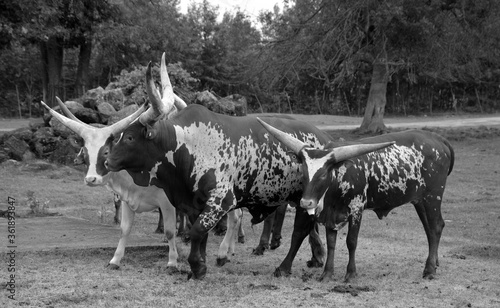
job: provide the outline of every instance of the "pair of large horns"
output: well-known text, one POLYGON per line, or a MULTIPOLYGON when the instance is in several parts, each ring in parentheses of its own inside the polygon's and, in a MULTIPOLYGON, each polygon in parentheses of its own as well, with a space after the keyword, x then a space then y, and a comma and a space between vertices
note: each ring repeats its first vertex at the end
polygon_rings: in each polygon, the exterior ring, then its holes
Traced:
POLYGON ((142 106, 132 114, 121 120, 109 126, 100 128, 94 127, 81 121, 73 115, 62 101, 57 97, 56 98, 58 103, 62 111, 66 116, 64 116, 54 110, 48 106, 42 101, 41 103, 51 114, 54 117, 58 120, 64 125, 84 139, 87 137, 91 138, 90 134, 95 131, 100 131, 100 133, 108 135, 121 133, 125 128, 142 114, 144 113, 145 108, 142 106))
MULTIPOLYGON (((390 142, 381 143, 375 144, 361 144, 337 147, 332 149, 333 155, 336 162, 338 162, 353 158, 362 155, 387 147, 396 143, 392 141, 390 142)), ((296 154, 298 154, 303 149, 310 146, 309 145, 278 129, 277 129, 258 118, 257 119, 269 132, 273 136, 286 146, 296 154)))
POLYGON ((163 53, 160 65, 160 77, 162 92, 160 94, 154 83, 152 76, 152 66, 151 61, 148 65, 146 72, 146 88, 151 105, 151 106, 145 113, 140 116, 139 121, 144 125, 151 125, 159 119, 163 115, 168 115, 174 112, 175 108, 180 109, 186 108, 187 104, 173 92, 173 89, 167 72, 165 60, 165 53, 163 53))

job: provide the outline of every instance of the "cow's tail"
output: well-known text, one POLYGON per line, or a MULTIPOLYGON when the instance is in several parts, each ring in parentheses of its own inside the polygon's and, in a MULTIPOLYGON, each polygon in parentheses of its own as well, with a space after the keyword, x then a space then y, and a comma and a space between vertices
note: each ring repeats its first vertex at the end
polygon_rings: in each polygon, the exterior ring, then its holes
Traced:
POLYGON ((454 164, 455 155, 454 150, 449 141, 444 138, 443 139, 445 140, 443 140, 445 144, 449 149, 450 151, 450 164, 448 172, 448 175, 452 172, 454 164))

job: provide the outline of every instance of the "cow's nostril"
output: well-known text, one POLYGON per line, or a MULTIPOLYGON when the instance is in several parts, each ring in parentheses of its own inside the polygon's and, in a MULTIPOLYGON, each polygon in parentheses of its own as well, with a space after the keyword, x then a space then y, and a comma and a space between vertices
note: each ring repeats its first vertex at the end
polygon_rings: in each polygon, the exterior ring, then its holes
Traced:
POLYGON ((85 180, 86 183, 95 183, 96 179, 96 177, 86 177, 85 180))
POLYGON ((108 162, 106 159, 104 163, 105 168, 108 168, 108 162))

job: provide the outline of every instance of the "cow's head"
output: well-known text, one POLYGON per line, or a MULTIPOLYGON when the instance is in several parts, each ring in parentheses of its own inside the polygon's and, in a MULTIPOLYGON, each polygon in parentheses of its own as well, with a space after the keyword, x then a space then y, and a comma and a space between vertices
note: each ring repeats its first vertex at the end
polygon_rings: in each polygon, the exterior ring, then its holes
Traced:
POLYGON ((161 95, 154 85, 151 70, 151 62, 148 66, 146 73, 146 88, 151 106, 145 113, 140 116, 138 120, 125 129, 117 141, 108 143, 112 148, 111 155, 107 157, 106 166, 110 171, 117 171, 125 169, 132 171, 142 171, 150 169, 156 162, 156 158, 164 155, 160 148, 155 146, 154 142, 158 133, 156 124, 158 120, 165 116, 172 114, 176 106, 179 110, 185 106, 177 106, 177 100, 168 76, 163 54, 160 71, 162 92, 161 95))
POLYGON ((388 142, 376 144, 362 144, 343 146, 326 149, 320 149, 314 148, 286 133, 281 131, 259 119, 257 120, 277 139, 289 148, 296 159, 298 163, 302 164, 303 180, 305 186, 302 198, 300 202, 300 206, 308 210, 309 214, 313 214, 327 191, 334 181, 334 170, 338 170, 347 161, 352 158, 384 148, 394 144, 394 142, 388 142))
MULTIPOLYGON (((104 177, 108 174, 108 170, 106 169, 104 164, 111 148, 111 140, 122 133, 129 125, 137 119, 144 122, 154 114, 159 112, 150 108, 146 111, 143 105, 135 112, 127 117, 112 125, 104 127, 95 127, 87 124, 81 121, 72 114, 59 98, 57 98, 58 103, 62 111, 66 117, 53 110, 42 102, 42 104, 50 113, 64 125, 80 136, 84 141, 83 147, 74 162, 82 160, 88 167, 87 173, 84 180, 84 183, 91 186, 107 184, 104 177)), ((181 99, 176 96, 174 96, 176 108, 183 108, 187 105, 181 99)), ((161 72, 162 78, 166 72, 166 67, 163 67, 164 73, 161 72)), ((164 55, 161 60, 164 66, 164 55)), ((147 69, 151 70, 151 63, 147 69)))

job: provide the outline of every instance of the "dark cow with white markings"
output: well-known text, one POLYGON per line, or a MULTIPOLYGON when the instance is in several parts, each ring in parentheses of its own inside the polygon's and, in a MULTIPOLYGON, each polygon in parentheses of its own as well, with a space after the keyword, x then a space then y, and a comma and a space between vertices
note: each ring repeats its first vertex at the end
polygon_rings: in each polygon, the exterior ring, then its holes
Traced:
MULTIPOLYGON (((176 269, 178 265, 177 261, 178 255, 175 241, 176 227, 176 210, 167 197, 163 190, 153 185, 143 186, 136 185, 130 175, 126 171, 110 172, 103 166, 110 148, 105 143, 112 134, 120 134, 132 121, 147 121, 153 114, 153 108, 146 112, 142 106, 133 114, 110 126, 98 128, 87 124, 76 118, 59 99, 57 99, 59 106, 66 117, 55 111, 42 102, 43 106, 61 123, 76 133, 84 140, 84 145, 76 160, 81 161, 87 165, 87 173, 83 182, 89 186, 105 186, 119 196, 121 204, 121 219, 120 226, 122 233, 117 248, 113 257, 109 262, 109 268, 118 269, 125 252, 125 248, 133 225, 135 214, 161 209, 165 236, 168 241, 169 249, 169 259, 167 265, 168 269, 176 269)), ((234 253, 234 241, 229 234, 222 242, 219 249, 219 255, 225 256, 229 253, 234 253)), ((228 221, 231 228, 238 229, 241 222, 241 210, 230 212, 228 221)), ((175 113, 176 109, 183 109, 186 105, 181 99, 174 95, 175 106, 163 115, 175 113)))
POLYGON ((381 220, 394 208, 407 203, 413 204, 424 227, 428 239, 429 253, 422 277, 430 279, 434 278, 438 264, 438 247, 444 223, 441 213, 441 204, 447 178, 452 170, 454 162, 454 151, 448 141, 435 133, 418 130, 392 133, 370 138, 362 139, 355 143, 370 143, 395 142, 393 146, 347 160, 339 160, 334 155, 335 145, 331 144, 323 149, 310 147, 289 135, 261 122, 274 135, 295 152, 304 169, 304 180, 306 184, 300 205, 312 214, 316 215, 318 221, 326 226, 328 252, 326 265, 320 280, 330 280, 333 274, 334 254, 337 232, 348 223, 347 245, 349 253, 349 260, 345 280, 349 281, 356 275, 355 254, 363 210, 372 209, 381 220))
MULTIPOLYGON (((206 250, 207 232, 214 227, 224 214, 233 209, 244 206, 248 208, 253 217, 252 222, 262 221, 280 205, 292 202, 298 204, 302 191, 302 176, 299 164, 294 163, 286 154, 286 148, 269 135, 253 117, 233 117, 214 113, 200 105, 189 105, 170 119, 162 120, 153 120, 147 123, 134 122, 125 130, 116 143, 110 142, 112 148, 107 160, 107 168, 113 171, 126 170, 131 173, 136 183, 140 185, 155 185, 163 188, 168 197, 179 210, 192 214, 190 217, 197 217, 191 228, 191 249, 188 259, 191 269, 191 276, 198 280, 206 276, 206 250)), ((313 126, 300 121, 274 118, 266 118, 269 122, 294 135, 309 145, 319 146, 329 140, 328 136, 313 126)), ((149 68, 146 73, 148 94, 151 103, 158 110, 172 108, 161 104, 166 100, 170 100, 169 105, 173 104, 172 87, 164 88, 163 99, 155 88, 149 68)), ((308 217, 304 210, 298 208, 291 246, 295 245, 296 232, 302 232, 304 225, 314 225, 314 220, 308 217), (297 220, 301 220, 302 226, 297 224, 297 220)), ((335 150, 342 153, 342 147, 335 150)))

